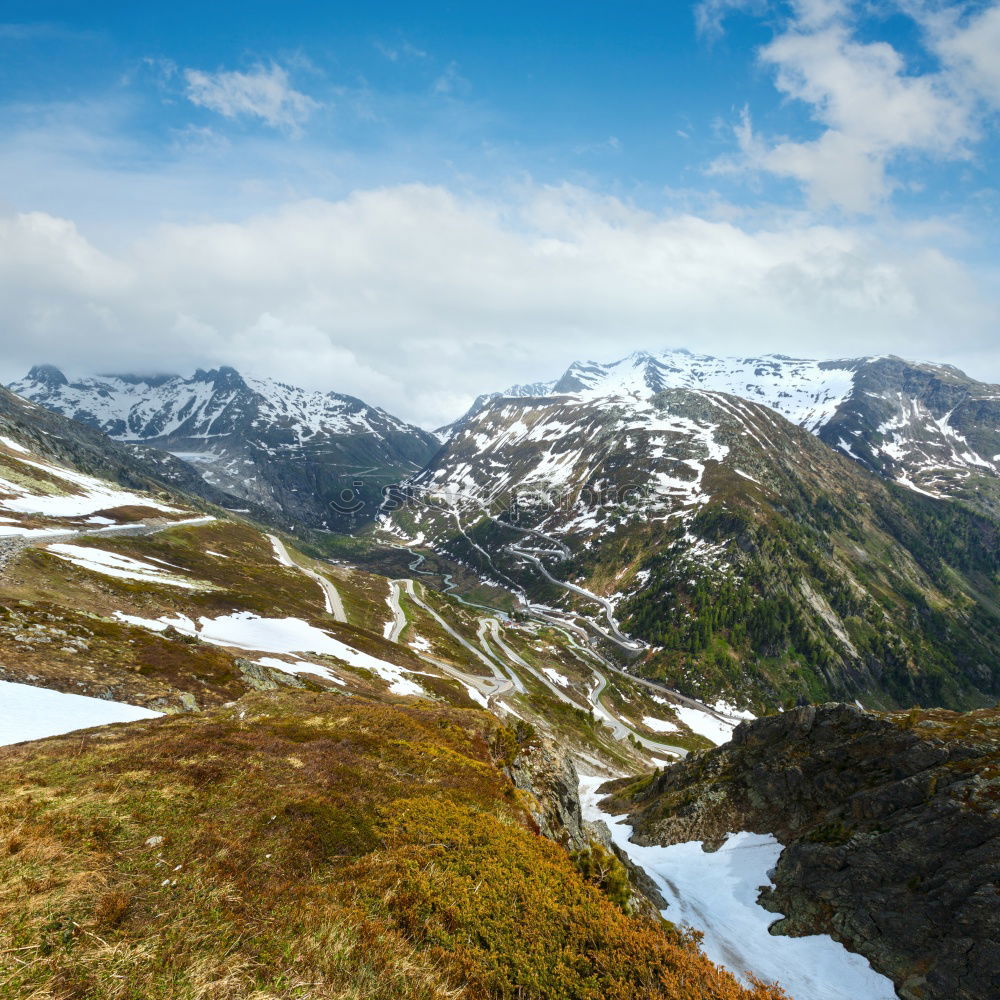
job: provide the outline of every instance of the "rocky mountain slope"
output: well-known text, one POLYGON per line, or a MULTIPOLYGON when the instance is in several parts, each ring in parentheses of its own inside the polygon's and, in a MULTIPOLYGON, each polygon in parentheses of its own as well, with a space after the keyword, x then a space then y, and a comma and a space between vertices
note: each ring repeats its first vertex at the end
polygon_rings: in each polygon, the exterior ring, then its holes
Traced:
MULTIPOLYGON (((220 704, 253 689, 310 685, 367 697, 429 698, 463 706, 478 705, 534 726, 566 747, 614 769, 665 759, 710 742, 676 713, 682 709, 693 722, 736 724, 710 709, 683 706, 662 689, 649 690, 621 674, 580 636, 543 618, 478 607, 434 591, 418 565, 408 570, 405 559, 393 579, 323 557, 321 548, 297 548, 253 522, 144 477, 141 465, 126 466, 133 453, 90 429, 9 394, 12 416, 0 416, 0 681, 46 689, 45 706, 55 691, 158 711, 188 711, 220 704), (93 475, 69 460, 74 453, 91 468, 118 469, 128 486, 93 475)), ((32 692, 18 689, 17 699, 29 706, 32 692)))
MULTIPOLYGON (((17 992, 121 998, 121 982, 138 995, 340 997, 548 996, 778 999, 778 990, 734 978, 706 960, 691 932, 660 923, 655 886, 635 870, 606 831, 582 822, 571 759, 588 775, 647 773, 730 737, 741 715, 728 700, 763 705, 826 685, 851 684, 874 697, 986 699, 996 572, 993 524, 965 508, 886 484, 770 410, 720 393, 666 390, 639 409, 596 399, 585 413, 562 398, 497 401, 463 429, 453 443, 489 460, 460 476, 471 504, 435 484, 412 493, 421 503, 386 512, 383 535, 397 547, 390 577, 363 568, 348 554, 365 552, 366 537, 342 540, 336 561, 324 534, 298 540, 180 490, 148 452, 0 391, 0 983, 17 992), (436 590, 431 542, 454 557, 439 562, 505 585, 482 588, 477 602, 436 590), (623 663, 712 698, 710 706, 622 670, 623 663), (878 636, 902 644, 899 662, 886 660, 878 636), (756 622, 743 633, 721 608, 756 622), (477 432, 502 441, 493 451, 476 441, 477 432), (871 603, 851 597, 863 585, 871 603)), ((858 741, 882 762, 895 746, 858 741)), ((990 760, 970 765, 988 784, 990 760)), ((747 968, 718 958, 736 976, 747 968)))
POLYGON ((421 467, 440 446, 436 437, 347 395, 306 391, 267 379, 244 377, 230 367, 196 372, 192 377, 115 375, 86 378, 72 383, 53 366, 38 366, 10 387, 19 395, 101 431, 118 441, 140 444, 176 455, 196 468, 208 485, 277 514, 286 528, 296 525, 341 530, 363 521, 378 506, 382 488, 421 467))
MULTIPOLYGON (((164 491, 171 495, 182 494, 190 501, 192 497, 223 507, 233 505, 233 496, 202 479, 192 466, 168 453, 138 445, 115 442, 102 433, 86 425, 67 419, 43 406, 30 402, 0 386, 0 433, 19 439, 36 458, 66 463, 77 470, 127 487, 150 491, 164 491)), ((269 519, 269 511, 254 503, 247 512, 260 519, 269 519)))
POLYGON ((383 535, 446 554, 480 579, 513 591, 544 613, 567 616, 603 639, 608 654, 703 700, 725 699, 772 709, 799 699, 860 698, 874 705, 986 705, 1000 693, 997 663, 1000 614, 1000 531, 995 521, 967 507, 899 487, 843 456, 769 406, 702 388, 633 392, 628 386, 608 391, 493 399, 465 420, 430 465, 385 506, 381 523, 383 535))
POLYGON ((728 393, 768 406, 792 422, 819 436, 824 442, 887 478, 934 496, 959 497, 995 515, 1000 509, 1000 386, 977 382, 951 366, 911 362, 889 356, 820 362, 769 354, 758 358, 717 358, 676 350, 653 354, 638 352, 614 363, 576 362, 554 381, 514 386, 504 392, 480 397, 470 411, 473 415, 493 399, 572 395, 583 400, 606 396, 643 401, 667 389, 680 388, 728 393))
POLYGON ((656 776, 615 782, 605 810, 628 813, 635 843, 660 845, 699 840, 715 846, 733 829, 775 834, 784 847, 772 876, 776 887, 762 892, 762 906, 784 916, 773 930, 789 935, 829 934, 868 958, 876 969, 892 978, 904 1000, 985 1000, 1000 993, 1000 907, 997 902, 1000 885, 1000 713, 995 708, 965 714, 918 710, 881 717, 846 705, 823 705, 740 725, 727 746, 691 757, 656 776))

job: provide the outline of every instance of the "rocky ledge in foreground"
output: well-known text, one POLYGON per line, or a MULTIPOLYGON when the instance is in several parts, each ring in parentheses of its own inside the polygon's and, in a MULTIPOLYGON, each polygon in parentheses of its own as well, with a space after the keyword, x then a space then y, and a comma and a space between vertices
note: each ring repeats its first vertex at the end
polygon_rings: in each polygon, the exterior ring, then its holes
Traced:
POLYGON ((695 839, 717 844, 732 830, 772 833, 786 846, 773 873, 775 888, 762 891, 761 905, 784 916, 771 930, 793 936, 825 932, 867 958, 875 969, 892 979, 904 1000, 984 1000, 1000 996, 1000 709, 987 709, 962 714, 938 710, 878 715, 845 705, 829 703, 739 725, 730 744, 694 755, 655 776, 611 782, 614 795, 604 806, 614 813, 628 812, 637 843, 666 845, 695 839))

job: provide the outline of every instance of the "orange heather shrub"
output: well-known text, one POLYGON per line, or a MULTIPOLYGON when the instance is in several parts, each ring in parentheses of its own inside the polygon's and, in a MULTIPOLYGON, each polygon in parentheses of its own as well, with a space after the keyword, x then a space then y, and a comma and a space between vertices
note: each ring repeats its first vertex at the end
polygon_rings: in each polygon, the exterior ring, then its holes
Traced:
POLYGON ((105 728, 0 750, 0 996, 84 1000, 442 1000, 456 997, 569 1000, 780 1000, 781 991, 759 984, 747 990, 700 954, 694 936, 627 914, 581 875, 565 850, 537 834, 519 793, 501 771, 505 741, 501 725, 485 712, 423 706, 393 706, 322 693, 285 692, 249 695, 231 709, 105 728))

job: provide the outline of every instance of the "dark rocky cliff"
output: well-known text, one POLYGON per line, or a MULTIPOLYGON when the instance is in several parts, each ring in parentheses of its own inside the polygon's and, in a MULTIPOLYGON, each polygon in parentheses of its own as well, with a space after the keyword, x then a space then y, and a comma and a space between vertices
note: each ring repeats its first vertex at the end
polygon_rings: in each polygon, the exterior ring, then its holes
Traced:
POLYGON ((803 708, 738 726, 731 744, 695 755, 654 777, 613 782, 615 797, 606 806, 616 814, 628 810, 638 843, 667 844, 696 839, 715 843, 735 829, 774 834, 785 846, 773 876, 775 888, 764 892, 761 905, 785 916, 772 929, 793 936, 825 932, 869 959, 875 969, 891 978, 904 1000, 993 1000, 1000 995, 1000 711, 993 709, 960 714, 943 711, 917 711, 880 716, 844 704, 803 708))

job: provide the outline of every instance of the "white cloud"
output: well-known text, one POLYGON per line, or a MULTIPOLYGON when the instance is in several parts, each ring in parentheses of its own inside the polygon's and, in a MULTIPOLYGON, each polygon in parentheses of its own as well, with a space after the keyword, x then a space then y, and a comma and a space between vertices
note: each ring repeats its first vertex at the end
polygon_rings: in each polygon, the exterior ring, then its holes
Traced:
POLYGON ((286 69, 272 62, 269 67, 259 66, 248 72, 232 71, 207 72, 190 68, 184 70, 187 97, 194 104, 217 112, 229 119, 245 116, 260 118, 270 127, 296 130, 320 106, 316 101, 292 87, 286 69))
POLYGON ((981 98, 994 107, 1000 106, 1000 4, 995 4, 963 21, 952 12, 943 13, 939 10, 924 20, 930 31, 931 43, 955 75, 959 76, 981 98))
POLYGON ((240 222, 160 226, 115 252, 93 246, 70 222, 39 213, 0 219, 0 308, 5 318, 0 344, 4 379, 19 377, 31 364, 46 360, 74 370, 183 370, 224 363, 307 386, 350 392, 429 426, 453 420, 474 395, 512 382, 551 377, 576 357, 612 358, 636 349, 679 345, 712 353, 780 352, 828 357, 890 352, 971 366, 973 375, 1000 380, 994 346, 1000 311, 994 292, 941 252, 918 244, 906 230, 885 238, 869 230, 788 223, 754 230, 681 212, 657 215, 578 188, 525 186, 505 202, 465 198, 438 187, 410 185, 355 192, 345 199, 296 202, 240 222))
MULTIPOLYGON (((761 171, 796 180, 804 187, 814 207, 839 206, 853 212, 870 212, 899 185, 892 171, 902 158, 917 155, 946 160, 967 159, 981 132, 981 97, 991 92, 1000 101, 1000 71, 995 54, 1000 48, 1000 4, 958 27, 957 6, 922 17, 917 7, 906 8, 925 26, 927 48, 940 54, 945 64, 933 71, 915 73, 898 50, 885 41, 861 41, 857 36, 859 6, 846 0, 795 0, 792 15, 771 42, 759 49, 759 61, 773 72, 776 89, 787 98, 805 104, 822 131, 816 138, 764 137, 754 132, 747 113, 736 128, 739 156, 720 159, 713 166, 714 172, 761 171)), ((713 0, 709 12, 717 25, 728 8, 745 5, 736 0, 713 0)))
POLYGON ((579 155, 607 152, 617 153, 622 151, 622 143, 618 137, 612 135, 601 141, 595 142, 581 143, 573 147, 575 153, 579 155))
POLYGON ((700 0, 694 7, 694 15, 696 27, 698 34, 711 40, 719 37, 723 34, 725 18, 733 11, 742 10, 755 14, 759 14, 766 10, 769 0, 700 0))
POLYGON ((99 251, 82 236, 72 222, 39 211, 0 217, 0 273, 3 277, 3 296, 8 308, 18 312, 18 288, 23 292, 25 303, 30 302, 33 315, 41 322, 59 309, 58 297, 72 301, 105 302, 120 295, 129 285, 130 273, 126 265, 99 251), (46 309, 46 302, 50 295, 52 300, 46 309))
POLYGON ((467 94, 471 88, 470 82, 460 74, 458 64, 453 60, 446 66, 444 70, 435 80, 432 88, 434 93, 443 95, 467 94))
POLYGON ((429 58, 429 53, 405 40, 398 43, 387 43, 376 40, 374 44, 376 49, 387 59, 392 62, 397 62, 403 59, 423 60, 429 58))
POLYGON ((801 27, 808 29, 819 29, 827 26, 846 17, 851 9, 851 0, 792 0, 792 5, 798 22, 801 27))

